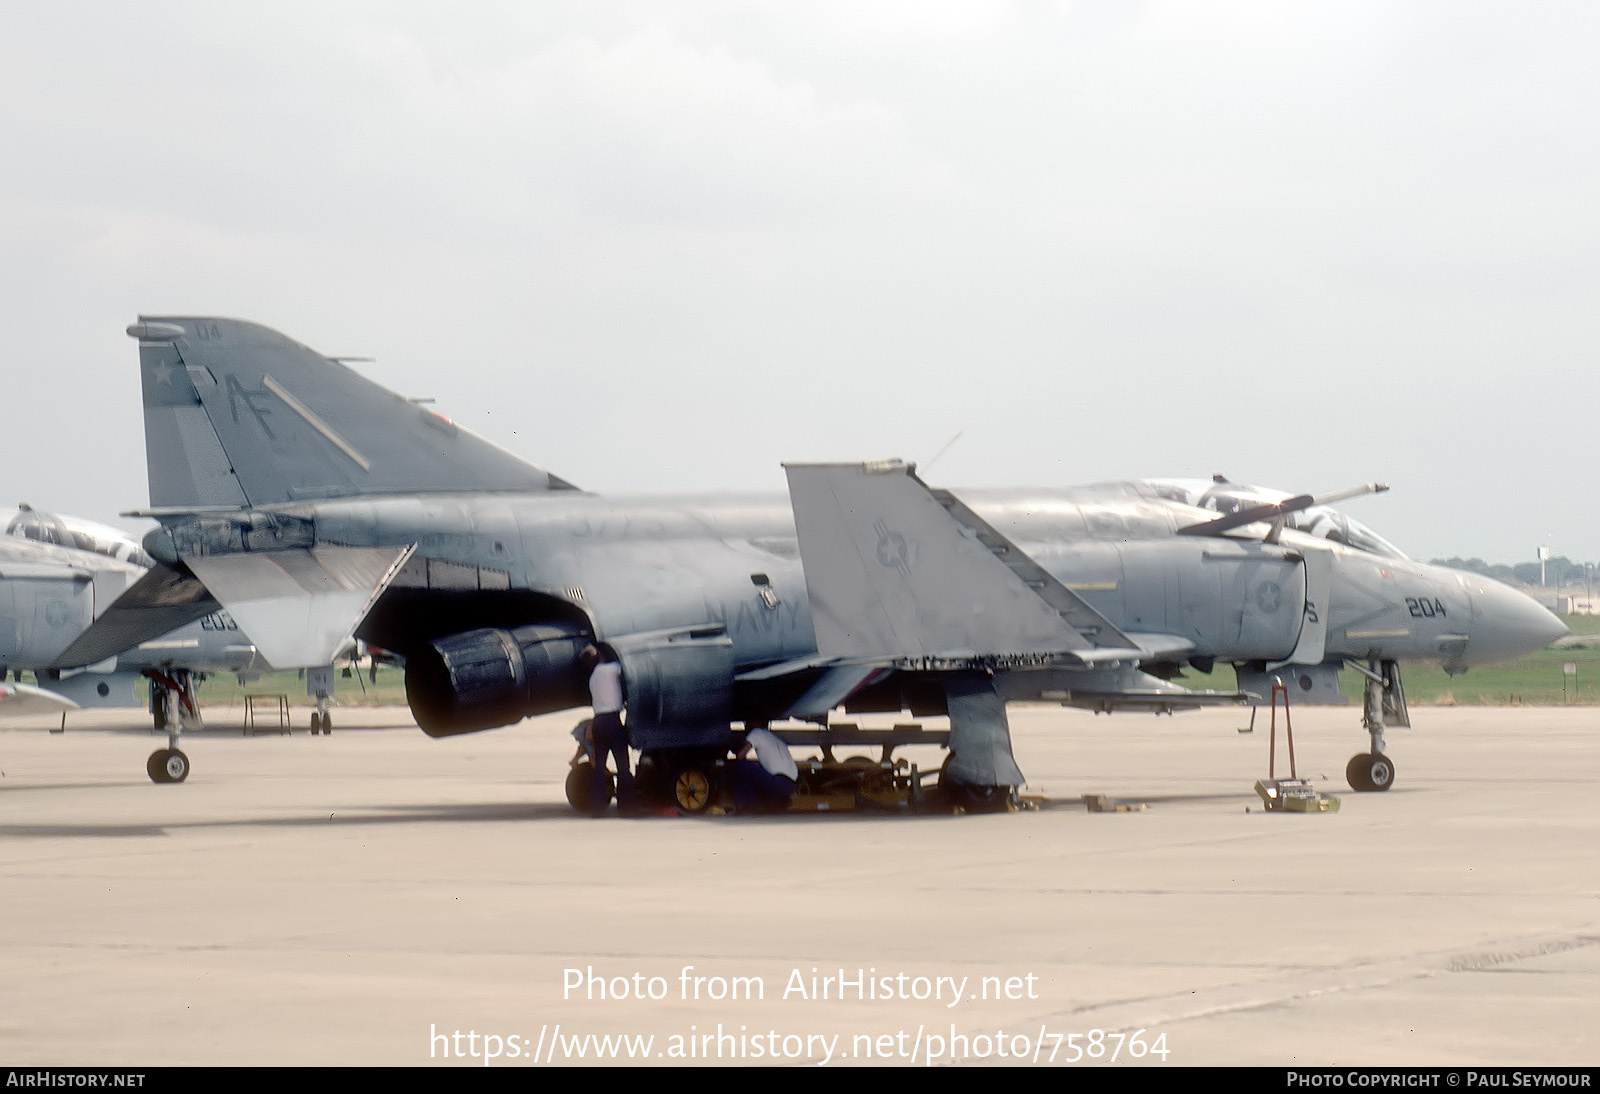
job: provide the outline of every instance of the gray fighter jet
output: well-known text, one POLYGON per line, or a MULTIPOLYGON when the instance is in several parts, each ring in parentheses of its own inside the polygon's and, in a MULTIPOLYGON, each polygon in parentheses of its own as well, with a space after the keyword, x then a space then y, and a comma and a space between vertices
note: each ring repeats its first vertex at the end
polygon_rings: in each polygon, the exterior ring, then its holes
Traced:
MULTIPOLYGON (((234 621, 214 603, 202 617, 118 651, 91 665, 61 668, 58 658, 122 593, 137 582, 154 562, 132 538, 106 525, 23 506, 0 513, 0 682, 9 673, 35 672, 39 686, 14 683, 0 693, 0 714, 11 716, 94 707, 138 706, 134 685, 142 678, 149 682, 151 709, 156 728, 201 726, 194 688, 196 674, 226 674, 249 678, 270 669, 234 621)), ((159 781, 180 781, 186 771, 151 765, 151 775, 159 781)))
POLYGON ((159 563, 57 662, 89 662, 220 601, 278 667, 323 665, 351 632, 404 658, 408 699, 419 725, 434 737, 476 731, 588 703, 578 652, 593 639, 612 645, 623 664, 629 737, 651 767, 670 773, 726 750, 732 725, 793 718, 823 722, 834 708, 950 717, 948 789, 974 807, 1003 802, 1024 780, 1013 756, 1004 704, 1034 698, 1098 710, 1165 710, 1264 696, 1280 681, 1302 698, 1328 694, 1345 663, 1366 674, 1369 745, 1347 771, 1356 789, 1386 789, 1394 779, 1382 729, 1406 718, 1398 662, 1423 659, 1461 668, 1541 648, 1565 628, 1526 596, 1478 576, 1427 565, 1294 527, 1320 500, 1306 496, 1241 503, 1224 513, 1152 482, 1065 489, 936 491, 900 462, 789 466, 790 497, 603 498, 584 492, 277 332, 230 318, 148 317, 128 328, 140 349, 152 515, 163 525, 143 542, 159 563), (1185 664, 1205 669, 1222 660, 1239 667, 1239 692, 1197 693, 1175 683, 1185 664))

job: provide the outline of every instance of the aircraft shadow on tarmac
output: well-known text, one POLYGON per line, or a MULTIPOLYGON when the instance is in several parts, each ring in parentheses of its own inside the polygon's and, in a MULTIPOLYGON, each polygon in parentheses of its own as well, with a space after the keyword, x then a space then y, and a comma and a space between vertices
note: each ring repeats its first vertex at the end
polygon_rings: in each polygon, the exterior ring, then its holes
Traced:
POLYGON ((410 823, 478 823, 497 820, 576 819, 576 815, 565 804, 521 803, 472 803, 426 806, 369 806, 344 812, 319 813, 288 817, 227 818, 183 820, 158 823, 130 823, 126 825, 87 823, 80 825, 56 823, 0 825, 0 837, 45 837, 56 838, 126 836, 163 836, 180 830, 216 830, 258 828, 303 828, 324 826, 387 825, 410 823))
POLYGON ((102 791, 112 789, 142 788, 148 786, 147 781, 94 781, 48 784, 36 784, 30 783, 7 786, 0 782, 0 792, 19 793, 45 791, 76 790, 89 790, 102 791))
MULTIPOLYGON (((185 737, 191 739, 211 739, 240 736, 270 738, 282 736, 310 737, 308 726, 304 723, 281 728, 268 722, 251 731, 240 725, 208 724, 201 729, 185 730, 185 737)), ((101 733, 119 736, 165 736, 165 730, 158 731, 147 725, 135 726, 97 727, 78 729, 78 733, 101 733)), ((401 714, 395 721, 379 724, 339 725, 339 734, 353 734, 376 730, 415 729, 414 721, 401 714)), ((74 727, 69 723, 65 730, 69 733, 74 732, 74 727)), ((52 725, 37 728, 54 728, 52 725)))
MULTIPOLYGON (((587 820, 564 803, 507 802, 501 803, 411 804, 364 806, 344 811, 289 816, 178 820, 156 824, 142 822, 123 825, 89 822, 79 825, 58 823, 0 824, 0 838, 87 838, 164 836, 176 831, 329 827, 338 826, 449 823, 482 823, 488 821, 570 821, 587 820)), ((953 813, 894 814, 874 811, 834 812, 664 817, 649 813, 632 819, 610 815, 601 819, 627 823, 659 823, 693 821, 702 824, 733 824, 741 827, 785 825, 798 823, 877 824, 892 820, 961 820, 953 813)), ((1083 808, 1079 801, 1046 804, 1048 808, 1083 808)), ((77 788, 100 788, 109 784, 85 784, 77 788)))

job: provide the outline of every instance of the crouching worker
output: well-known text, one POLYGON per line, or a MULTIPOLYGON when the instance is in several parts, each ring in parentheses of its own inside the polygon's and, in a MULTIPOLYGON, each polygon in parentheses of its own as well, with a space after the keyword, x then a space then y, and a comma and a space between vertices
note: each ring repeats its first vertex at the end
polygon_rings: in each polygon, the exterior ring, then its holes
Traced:
POLYGON ((797 786, 798 768, 785 742, 763 725, 758 724, 748 730, 736 751, 736 761, 728 766, 735 807, 742 812, 782 812, 787 808, 797 786))

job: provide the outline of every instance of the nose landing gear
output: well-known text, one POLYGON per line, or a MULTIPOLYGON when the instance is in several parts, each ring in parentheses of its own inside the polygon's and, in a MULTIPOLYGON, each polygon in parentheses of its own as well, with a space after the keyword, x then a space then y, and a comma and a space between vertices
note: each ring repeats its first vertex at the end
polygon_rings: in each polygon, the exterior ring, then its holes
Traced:
POLYGON ((1386 755, 1384 733, 1385 723, 1409 727, 1410 723, 1398 666, 1394 661, 1375 661, 1364 667, 1353 662, 1348 663, 1366 678, 1363 703, 1363 724, 1371 739, 1371 751, 1351 757, 1346 768, 1346 779, 1353 790, 1360 792, 1387 791, 1393 784, 1396 772, 1395 763, 1386 755))
POLYGON ((193 674, 185 670, 149 670, 143 672, 150 683, 150 702, 154 730, 167 732, 169 747, 153 752, 148 759, 146 767, 148 777, 155 783, 180 783, 186 780, 190 770, 189 758, 178 747, 182 731, 200 727, 201 721, 196 700, 193 674))

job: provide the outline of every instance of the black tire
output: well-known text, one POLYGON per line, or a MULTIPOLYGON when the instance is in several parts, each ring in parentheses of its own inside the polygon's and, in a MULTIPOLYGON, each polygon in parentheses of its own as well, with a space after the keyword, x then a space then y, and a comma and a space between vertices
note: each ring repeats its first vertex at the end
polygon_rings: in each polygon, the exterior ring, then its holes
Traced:
POLYGON ((186 780, 190 770, 189 758, 180 750, 163 749, 152 753, 147 762, 147 773, 154 783, 180 783, 186 780))
POLYGON ((950 751, 941 765, 938 780, 938 787, 950 803, 970 813, 1000 812, 1009 809, 1012 801, 1012 788, 1007 786, 979 786, 958 781, 950 773, 950 766, 955 754, 950 751))
POLYGON ((322 727, 323 735, 331 735, 333 729, 331 714, 323 716, 322 727))
POLYGON ((1012 788, 1008 786, 978 786, 960 783, 951 783, 949 790, 953 800, 969 813, 990 813, 1007 811, 1011 805, 1012 795, 1012 788))
MULTIPOLYGON (((565 782, 565 794, 570 806, 580 814, 588 815, 591 811, 592 799, 591 778, 594 766, 586 759, 570 769, 565 782)), ((615 778, 608 770, 606 776, 606 791, 608 804, 615 791, 615 778)))
POLYGON ((671 804, 685 814, 698 814, 708 809, 716 798, 716 783, 711 769, 697 764, 692 764, 679 769, 672 782, 671 804))
POLYGON ((658 808, 671 804, 671 784, 662 765, 653 754, 645 753, 639 757, 633 774, 636 799, 641 805, 658 808))
POLYGON ((1352 757, 1346 767, 1346 778, 1352 789, 1358 792, 1379 792, 1388 790, 1393 784, 1396 772, 1394 762, 1384 753, 1363 753, 1352 757))
POLYGON ((320 713, 313 712, 310 717, 310 735, 318 735, 322 729, 322 718, 320 713))

